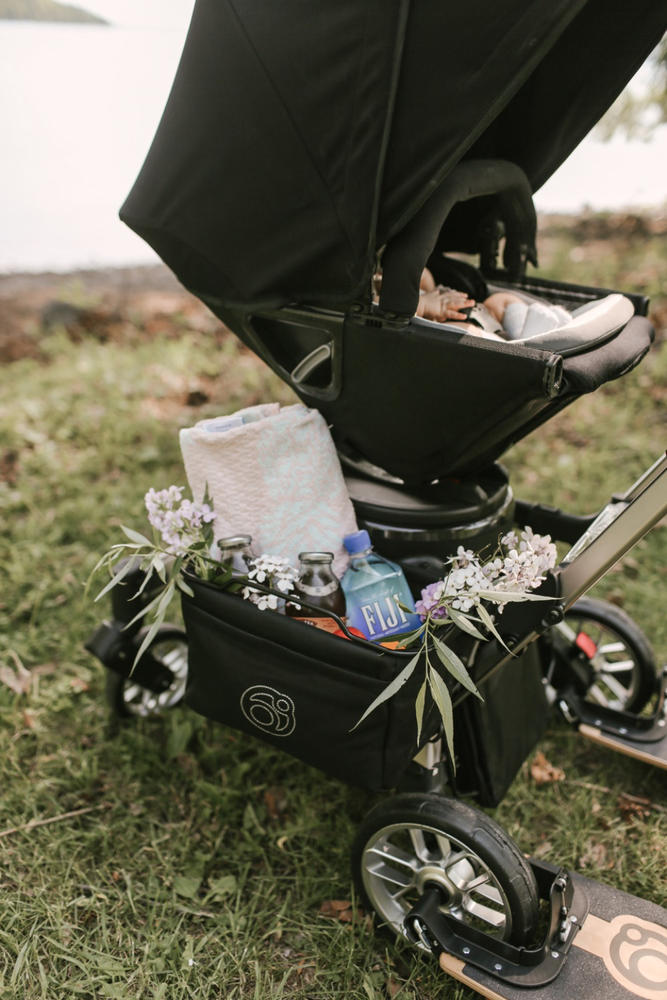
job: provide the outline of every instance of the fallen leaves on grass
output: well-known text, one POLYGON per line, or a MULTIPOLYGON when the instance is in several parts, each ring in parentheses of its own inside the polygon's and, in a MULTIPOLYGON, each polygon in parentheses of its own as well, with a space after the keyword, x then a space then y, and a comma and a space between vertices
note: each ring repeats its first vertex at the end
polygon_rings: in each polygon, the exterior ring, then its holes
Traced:
POLYGON ((352 902, 348 900, 326 900, 321 905, 319 909, 319 915, 345 923, 349 923, 363 918, 364 914, 360 908, 355 908, 352 902))
POLYGON ((530 773, 533 780, 537 785, 541 785, 565 780, 565 772, 560 768, 552 764, 540 750, 535 755, 530 765, 530 773))
POLYGON ((279 820, 287 808, 287 797, 285 789, 279 786, 274 786, 267 789, 264 794, 264 803, 269 820, 275 821, 279 820))
POLYGON ((18 478, 19 456, 19 452, 13 449, 9 449, 0 454, 0 481, 4 481, 11 486, 15 486, 18 478))
POLYGON ((617 805, 623 819, 627 823, 637 820, 643 822, 650 814, 652 810, 652 803, 648 798, 637 796, 624 792, 619 795, 617 801, 617 805))
POLYGON ((292 949, 286 949, 283 953, 284 957, 288 957, 293 961, 298 957, 298 960, 292 967, 287 980, 287 984, 291 987, 301 988, 305 986, 310 986, 314 981, 316 977, 317 971, 315 963, 311 961, 307 961, 306 957, 299 957, 292 952, 292 949))
POLYGON ((54 673, 58 666, 54 663, 47 663, 36 666, 28 670, 14 650, 10 649, 7 653, 14 663, 14 668, 5 662, 0 663, 0 683, 11 689, 16 695, 27 695, 30 691, 33 682, 37 677, 54 673))
POLYGON ((36 722, 34 714, 24 709, 23 713, 23 718, 24 724, 27 729, 35 729, 36 722))
POLYGON ((31 672, 26 669, 19 657, 13 650, 9 650, 8 655, 13 659, 15 667, 13 668, 9 665, 5 663, 0 664, 0 682, 11 689, 16 695, 23 695, 28 693, 30 689, 32 681, 31 672))
POLYGON ((547 856, 551 853, 553 849, 553 845, 551 841, 547 840, 543 840, 536 848, 532 853, 533 858, 543 858, 547 856))
POLYGON ((579 867, 597 869, 610 869, 614 867, 614 861, 609 862, 607 858, 607 848, 603 843, 589 839, 586 844, 585 848, 578 862, 579 867))

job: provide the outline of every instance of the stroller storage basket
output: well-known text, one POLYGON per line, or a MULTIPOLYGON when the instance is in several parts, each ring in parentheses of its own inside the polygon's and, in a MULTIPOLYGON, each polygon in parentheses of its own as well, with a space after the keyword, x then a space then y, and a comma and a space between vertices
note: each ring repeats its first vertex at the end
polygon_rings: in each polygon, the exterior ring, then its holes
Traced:
MULTIPOLYGON (((371 790, 393 788, 417 750, 414 704, 422 673, 418 668, 397 695, 380 705, 360 726, 353 728, 370 704, 407 662, 408 656, 340 638, 270 611, 260 611, 252 604, 201 581, 188 578, 195 596, 183 596, 183 612, 188 636, 189 674, 185 700, 197 713, 252 734, 335 777, 371 790)), ((432 735, 434 715, 426 718, 422 732, 423 742, 432 735)))

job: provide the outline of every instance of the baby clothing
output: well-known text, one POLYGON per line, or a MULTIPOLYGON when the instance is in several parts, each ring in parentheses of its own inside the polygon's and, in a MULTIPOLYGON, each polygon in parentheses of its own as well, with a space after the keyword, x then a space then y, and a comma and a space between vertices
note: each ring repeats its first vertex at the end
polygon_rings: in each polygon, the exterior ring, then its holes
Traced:
POLYGON ((524 339, 562 327, 570 321, 571 315, 567 310, 560 306, 535 301, 527 303, 522 301, 509 303, 505 309, 502 326, 504 338, 510 341, 524 339))
POLYGON ((466 316, 468 321, 482 330, 488 336, 509 341, 526 339, 541 333, 549 332, 565 325, 572 318, 570 313, 562 307, 537 301, 525 302, 511 302, 505 309, 502 324, 498 322, 495 316, 483 303, 477 302, 473 306, 461 310, 466 316))

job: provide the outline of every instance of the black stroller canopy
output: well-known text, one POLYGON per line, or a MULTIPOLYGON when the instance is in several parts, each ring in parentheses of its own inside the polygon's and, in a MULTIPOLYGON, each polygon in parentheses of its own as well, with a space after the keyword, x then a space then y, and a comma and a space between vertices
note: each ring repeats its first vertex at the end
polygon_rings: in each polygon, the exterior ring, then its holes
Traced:
MULTIPOLYGON (((366 297, 377 251, 405 226, 462 158, 509 160, 523 169, 534 191, 551 175, 605 111, 660 38, 667 18, 665 0, 506 0, 467 0, 463 3, 418 0, 197 0, 181 62, 160 126, 141 172, 120 216, 154 248, 190 290, 233 307, 257 308, 288 303, 342 305, 366 297)), ((457 206, 441 234, 439 247, 474 252, 480 203, 476 200, 457 206)))

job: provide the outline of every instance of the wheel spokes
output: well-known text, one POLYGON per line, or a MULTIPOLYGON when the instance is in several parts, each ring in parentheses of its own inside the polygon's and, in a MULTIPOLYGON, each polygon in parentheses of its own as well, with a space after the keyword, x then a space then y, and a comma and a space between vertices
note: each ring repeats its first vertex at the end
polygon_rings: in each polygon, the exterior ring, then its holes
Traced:
POLYGON ((372 846, 367 853, 372 856, 375 855, 384 862, 402 865, 414 872, 416 865, 414 857, 392 842, 388 840, 372 846))
POLYGON ((462 904, 464 912, 470 917, 480 920, 498 930, 505 927, 506 921, 506 917, 505 913, 478 902, 470 897, 466 897, 462 904))
MULTIPOLYGON (((368 867, 368 871, 376 878, 380 879, 385 885, 397 887, 401 892, 405 892, 409 888, 414 885, 414 879, 404 871, 400 871, 385 863, 380 862, 368 867)), ((393 892, 389 892, 393 896, 397 895, 393 892)))
POLYGON ((610 707, 618 707, 624 705, 627 700, 629 689, 622 684, 612 676, 606 675, 598 677, 589 690, 589 694, 593 700, 602 705, 606 705, 610 707), (609 692, 617 699, 616 702, 610 701, 609 692))
POLYGON ((425 863, 431 859, 431 853, 427 845, 423 829, 418 827, 409 827, 408 832, 416 857, 421 861, 425 863))
POLYGON ((179 702, 184 695, 188 672, 188 664, 187 645, 184 640, 165 640, 157 642, 150 647, 152 657, 166 666, 174 676, 167 689, 158 693, 144 687, 129 678, 125 681, 122 691, 123 702, 130 714, 141 717, 147 717, 157 714, 179 702))
POLYGON ((466 856, 465 852, 460 852, 451 858, 449 864, 445 866, 446 875, 456 888, 463 890, 467 890, 470 884, 475 878, 475 869, 466 856))
POLYGON ((488 873, 483 873, 468 884, 467 889, 468 893, 474 892, 497 905, 502 905, 502 898, 498 889, 494 886, 490 884, 490 878, 488 873))
POLYGON ((365 849, 363 859, 367 890, 377 911, 385 922, 401 934, 405 934, 404 918, 429 883, 439 884, 443 892, 441 912, 472 926, 477 926, 496 936, 506 936, 510 921, 507 901, 493 873, 475 852, 442 830, 414 825, 403 824, 384 829, 365 849))
POLYGON ((604 657, 617 653, 627 652, 627 649, 624 643, 620 641, 612 641, 599 645, 597 649, 598 654, 604 657))
POLYGON ((609 661, 604 662, 600 672, 606 674, 627 673, 631 671, 634 665, 634 661, 625 659, 627 660, 609 661))

